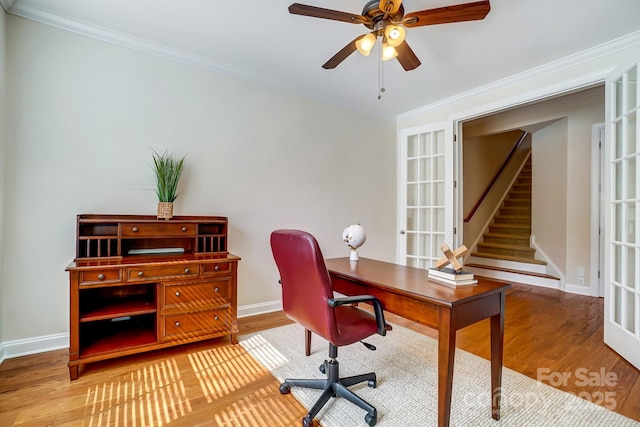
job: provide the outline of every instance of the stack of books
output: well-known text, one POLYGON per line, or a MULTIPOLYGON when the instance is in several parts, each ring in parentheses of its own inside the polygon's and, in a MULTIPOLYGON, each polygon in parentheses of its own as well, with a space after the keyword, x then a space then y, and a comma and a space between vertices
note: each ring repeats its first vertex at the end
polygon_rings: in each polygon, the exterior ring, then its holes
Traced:
POLYGON ((474 274, 469 272, 462 271, 458 272, 451 268, 444 268, 440 269, 432 268, 428 268, 428 275, 430 280, 435 282, 454 287, 465 286, 471 286, 477 284, 478 280, 474 279, 474 274))

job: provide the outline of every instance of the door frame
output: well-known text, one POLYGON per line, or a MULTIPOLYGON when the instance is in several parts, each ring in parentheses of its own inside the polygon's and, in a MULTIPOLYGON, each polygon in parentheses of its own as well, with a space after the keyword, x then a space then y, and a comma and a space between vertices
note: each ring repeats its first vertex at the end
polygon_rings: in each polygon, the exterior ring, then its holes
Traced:
POLYGON ((604 228, 603 196, 602 189, 603 189, 604 165, 605 160, 602 154, 605 143, 605 122, 592 125, 591 174, 591 208, 590 273, 590 282, 591 296, 604 297, 604 282, 603 278, 604 246, 603 232, 604 228))

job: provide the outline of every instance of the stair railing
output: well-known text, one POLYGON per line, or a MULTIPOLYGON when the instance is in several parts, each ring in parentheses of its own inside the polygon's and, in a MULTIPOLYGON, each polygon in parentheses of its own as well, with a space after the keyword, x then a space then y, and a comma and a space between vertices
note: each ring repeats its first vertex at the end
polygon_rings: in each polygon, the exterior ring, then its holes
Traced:
POLYGON ((469 222, 478 209, 481 205, 497 181, 500 176, 504 171, 510 161, 513 157, 524 140, 528 133, 529 132, 524 131, 520 138, 516 142, 508 155, 478 200, 474 205, 471 211, 467 215, 464 219, 464 222, 469 222))

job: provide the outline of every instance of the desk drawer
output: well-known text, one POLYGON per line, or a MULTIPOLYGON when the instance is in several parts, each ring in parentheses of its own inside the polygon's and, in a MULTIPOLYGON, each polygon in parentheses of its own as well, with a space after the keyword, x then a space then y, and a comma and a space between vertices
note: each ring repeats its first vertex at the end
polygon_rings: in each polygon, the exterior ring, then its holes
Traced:
POLYGON ((171 237, 182 236, 188 237, 196 235, 196 225, 191 223, 158 222, 156 223, 128 223, 122 224, 122 237, 153 237, 155 238, 171 236, 171 237))
POLYGON ((209 275, 214 274, 220 274, 229 273, 231 270, 231 262, 219 262, 221 263, 203 264, 202 268, 203 274, 209 275))
POLYGON ((81 286, 85 285, 103 283, 115 283, 121 280, 121 269, 104 269, 106 270, 101 270, 81 271, 79 274, 79 281, 81 286))
POLYGON ((223 304, 227 302, 229 285, 229 278, 224 278, 226 279, 209 281, 204 283, 186 284, 168 284, 164 286, 164 309, 195 307, 199 307, 223 304))
POLYGON ((186 336, 197 336, 209 334, 229 332, 230 328, 227 309, 222 309, 218 310, 209 310, 186 314, 180 314, 164 316, 163 335, 163 340, 172 339, 186 336))
POLYGON ((126 273, 127 280, 131 281, 155 279, 158 279, 170 277, 194 277, 199 275, 200 268, 199 264, 176 264, 176 265, 149 267, 141 267, 127 268, 126 273))

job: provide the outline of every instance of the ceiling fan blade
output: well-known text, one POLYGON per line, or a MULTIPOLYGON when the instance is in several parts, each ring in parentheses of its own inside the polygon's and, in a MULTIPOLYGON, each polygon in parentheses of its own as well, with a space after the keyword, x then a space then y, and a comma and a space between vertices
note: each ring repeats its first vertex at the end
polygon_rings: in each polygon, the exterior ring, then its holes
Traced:
POLYGON ((420 61, 415 54, 406 41, 395 47, 398 54, 396 58, 401 64, 405 71, 409 71, 414 69, 421 65, 420 61))
POLYGON ((325 69, 332 69, 336 67, 355 51, 357 50, 356 43, 357 40, 363 36, 357 36, 353 41, 349 43, 332 57, 322 66, 325 69))
POLYGON ((456 5, 426 10, 409 13, 404 16, 402 24, 406 27, 415 27, 439 24, 478 20, 484 19, 490 10, 490 2, 487 0, 456 5))
POLYGON ((326 19, 358 24, 369 22, 369 20, 363 16, 329 9, 296 3, 289 5, 289 13, 299 15, 326 19))

